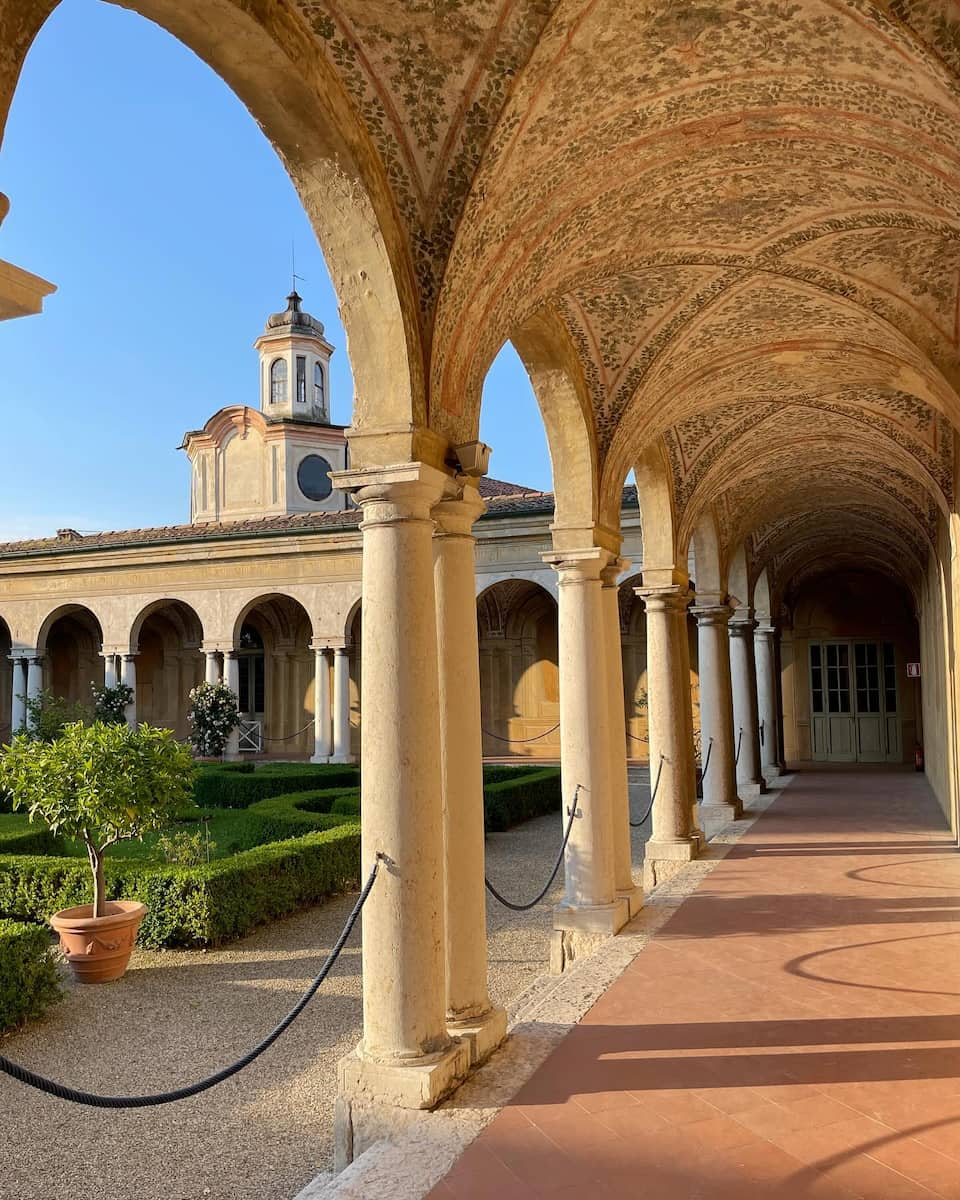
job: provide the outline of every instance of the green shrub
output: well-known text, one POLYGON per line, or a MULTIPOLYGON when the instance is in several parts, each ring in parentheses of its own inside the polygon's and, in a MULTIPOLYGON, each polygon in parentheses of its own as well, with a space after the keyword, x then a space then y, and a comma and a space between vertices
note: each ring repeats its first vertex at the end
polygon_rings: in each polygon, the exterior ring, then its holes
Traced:
POLYGON ((360 793, 358 789, 354 791, 342 793, 335 798, 330 809, 331 813, 356 817, 360 817, 360 793))
POLYGON ((515 778, 487 784, 484 789, 484 809, 485 827, 488 832, 500 832, 531 818, 561 811, 561 784, 559 768, 551 766, 529 771, 524 771, 515 778))
POLYGON ((314 789, 308 791, 281 794, 256 803, 245 811, 246 823, 257 844, 279 841, 319 830, 330 829, 350 822, 350 818, 358 816, 357 812, 344 814, 339 810, 333 811, 333 805, 344 793, 328 789, 314 789))
POLYGON ((321 764, 276 764, 287 769, 279 770, 274 767, 263 767, 251 772, 229 771, 219 767, 206 768, 197 773, 194 784, 194 800, 200 807, 246 808, 262 800, 287 793, 295 793, 313 790, 357 787, 359 770, 353 766, 333 766, 321 764))
POLYGON ((0 920, 0 1032, 42 1015, 50 1005, 62 997, 50 933, 43 926, 23 924, 7 920, 0 920))
MULTIPOLYGON (((360 830, 355 821, 288 840, 253 848, 226 859, 191 867, 118 860, 107 862, 106 889, 108 899, 137 899, 150 909, 140 928, 137 944, 149 948, 176 946, 211 946, 247 934, 258 924, 288 914, 356 884, 359 876, 360 830)), ((52 912, 84 902, 88 893, 89 868, 84 860, 44 856, 0 855, 0 913, 29 920, 45 920, 52 912)))

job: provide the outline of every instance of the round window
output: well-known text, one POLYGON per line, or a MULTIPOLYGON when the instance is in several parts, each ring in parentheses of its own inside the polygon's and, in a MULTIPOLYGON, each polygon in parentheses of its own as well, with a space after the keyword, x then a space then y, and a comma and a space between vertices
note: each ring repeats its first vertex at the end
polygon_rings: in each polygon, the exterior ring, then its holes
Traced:
POLYGON ((297 473, 297 483, 302 494, 309 500, 317 502, 326 499, 332 493, 332 484, 330 477, 331 466, 326 459, 318 455, 309 455, 300 462, 297 473))

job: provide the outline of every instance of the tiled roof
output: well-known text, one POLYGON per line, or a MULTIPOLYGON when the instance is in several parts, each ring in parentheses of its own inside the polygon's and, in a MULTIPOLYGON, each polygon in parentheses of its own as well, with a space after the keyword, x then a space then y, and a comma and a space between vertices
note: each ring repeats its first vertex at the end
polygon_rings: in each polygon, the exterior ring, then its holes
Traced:
MULTIPOLYGON (((357 527, 362 519, 359 509, 352 508, 342 511, 267 517, 220 523, 189 524, 96 533, 82 535, 70 530, 63 530, 56 537, 0 543, 0 558, 18 557, 200 541, 212 541, 262 536, 304 534, 357 527)), ((554 507, 553 493, 529 490, 514 484, 483 478, 480 491, 487 500, 487 519, 501 516, 551 514, 554 507)), ((624 488, 623 507, 637 508, 636 488, 624 488)))

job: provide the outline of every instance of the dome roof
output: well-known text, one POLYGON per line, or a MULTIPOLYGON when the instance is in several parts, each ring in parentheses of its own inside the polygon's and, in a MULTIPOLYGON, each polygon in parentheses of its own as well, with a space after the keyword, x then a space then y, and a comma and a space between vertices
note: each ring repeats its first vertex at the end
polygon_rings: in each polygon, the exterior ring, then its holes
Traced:
POLYGON ((301 309, 302 298, 294 289, 287 297, 287 307, 285 311, 272 314, 268 317, 264 333, 291 332, 309 336, 324 337, 324 327, 321 322, 301 309))

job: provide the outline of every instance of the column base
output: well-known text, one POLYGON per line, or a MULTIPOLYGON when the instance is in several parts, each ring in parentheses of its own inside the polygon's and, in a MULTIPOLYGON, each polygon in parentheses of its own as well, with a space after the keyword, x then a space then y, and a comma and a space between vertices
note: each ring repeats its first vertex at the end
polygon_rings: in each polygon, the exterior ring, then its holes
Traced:
POLYGON ((311 764, 328 764, 331 760, 329 756, 319 755, 313 755, 309 760, 311 764))
POLYGON ((619 896, 612 903, 600 905, 575 905, 564 902, 554 908, 553 930, 550 947, 550 974, 560 974, 577 959, 590 954, 625 925, 630 917, 628 900, 619 896))
POLYGON ((762 766, 762 771, 765 781, 769 782, 778 778, 784 773, 782 768, 776 764, 771 764, 762 766))
POLYGON ((470 1046, 470 1067, 474 1068, 482 1064, 498 1047, 504 1041, 507 1031, 507 1015, 505 1009, 493 1007, 479 1017, 448 1021, 448 1031, 452 1037, 461 1039, 470 1046))
POLYGON ((751 782, 738 782, 737 787, 738 794, 742 801, 749 799, 756 798, 764 794, 768 789, 765 781, 755 781, 751 782))
POLYGON ((338 764, 342 765, 347 764, 352 764, 356 762, 356 757, 352 755, 334 755, 325 760, 331 764, 338 764))
POLYGON ((626 900, 628 908, 628 919, 632 919, 642 910, 644 902, 644 892, 642 887, 634 885, 631 889, 618 889, 617 894, 617 900, 626 900))
POLYGON ((691 839, 659 843, 651 841, 646 844, 644 863, 644 889, 648 892, 683 870, 684 865, 698 857, 700 847, 698 839, 691 839))
POLYGON ((722 802, 709 804, 705 803, 700 805, 700 813, 704 820, 711 820, 718 823, 741 819, 743 812, 743 806, 739 795, 733 803, 722 802))
POLYGON ((459 1038, 453 1038, 450 1046, 442 1052, 402 1061, 387 1063, 361 1057, 357 1051, 340 1060, 338 1067, 339 1094, 352 1102, 373 1103, 408 1109, 429 1109, 434 1107, 457 1086, 470 1070, 470 1045, 459 1038))

